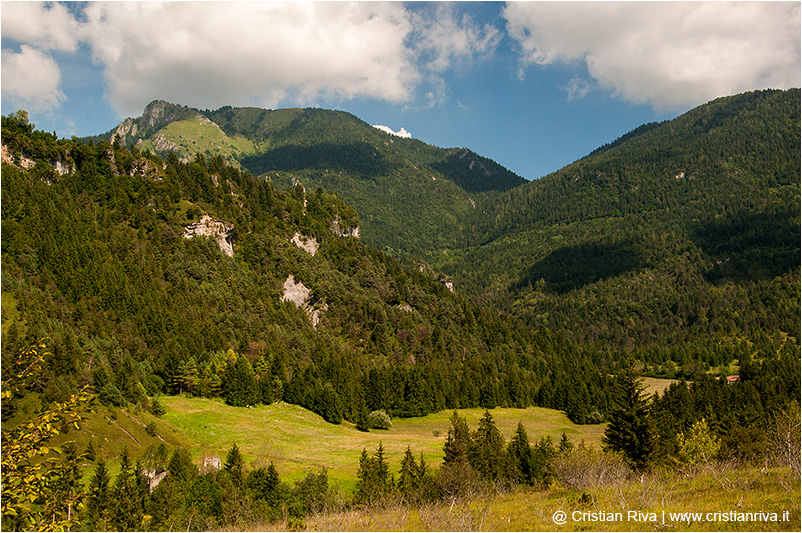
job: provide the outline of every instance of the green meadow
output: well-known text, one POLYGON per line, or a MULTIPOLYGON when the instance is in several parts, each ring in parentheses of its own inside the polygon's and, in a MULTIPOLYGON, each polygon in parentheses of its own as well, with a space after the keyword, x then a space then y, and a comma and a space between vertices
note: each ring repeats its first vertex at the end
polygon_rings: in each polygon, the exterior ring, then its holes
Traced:
MULTIPOLYGON (((204 457, 217 456, 223 459, 233 444, 237 444, 251 468, 257 468, 273 462, 283 479, 290 481, 301 478, 308 472, 326 468, 331 482, 350 492, 354 484, 360 454, 364 448, 371 454, 381 442, 393 471, 399 470, 402 457, 408 445, 417 457, 421 454, 432 467, 442 463, 443 448, 453 410, 416 418, 392 419, 393 427, 388 430, 372 430, 368 433, 361 432, 348 422, 337 425, 328 424, 319 416, 301 407, 281 402, 249 408, 230 407, 221 401, 180 396, 160 398, 167 411, 162 420, 188 442, 195 461, 200 464, 204 457)), ((586 445, 599 447, 605 425, 575 425, 561 411, 530 406, 526 409, 498 408, 490 410, 500 431, 509 440, 520 420, 526 427, 531 443, 548 436, 558 443, 563 431, 575 445, 584 440, 586 445)), ((471 429, 475 429, 484 409, 460 409, 459 414, 466 418, 471 429)))

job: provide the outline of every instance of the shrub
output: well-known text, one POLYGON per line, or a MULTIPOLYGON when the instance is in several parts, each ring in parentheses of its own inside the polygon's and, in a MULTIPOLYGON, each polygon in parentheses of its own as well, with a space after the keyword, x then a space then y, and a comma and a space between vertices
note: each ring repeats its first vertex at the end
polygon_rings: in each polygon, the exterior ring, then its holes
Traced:
POLYGON ((392 428, 392 424, 389 416, 385 411, 381 410, 371 412, 368 416, 368 426, 372 429, 384 429, 386 430, 392 428))
POLYGON ((578 447, 570 452, 556 457, 551 464, 554 475, 564 486, 581 491, 615 485, 626 480, 630 474, 630 470, 626 462, 619 454, 599 451, 578 447))

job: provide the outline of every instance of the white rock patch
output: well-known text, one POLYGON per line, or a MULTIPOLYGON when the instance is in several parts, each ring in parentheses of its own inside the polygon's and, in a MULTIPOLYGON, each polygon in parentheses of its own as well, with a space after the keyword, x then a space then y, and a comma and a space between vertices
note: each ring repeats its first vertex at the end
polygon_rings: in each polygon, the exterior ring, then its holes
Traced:
POLYGON ((320 245, 315 238, 306 237, 301 235, 300 233, 296 232, 293 236, 291 240, 296 246, 306 251, 314 256, 318 250, 320 245))

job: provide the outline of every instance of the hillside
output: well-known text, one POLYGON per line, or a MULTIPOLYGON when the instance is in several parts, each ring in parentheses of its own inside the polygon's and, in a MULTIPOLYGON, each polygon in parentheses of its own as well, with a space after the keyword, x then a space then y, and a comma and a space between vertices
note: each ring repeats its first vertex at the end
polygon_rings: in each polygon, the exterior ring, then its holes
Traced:
POLYGON ((210 158, 219 154, 230 164, 239 166, 255 176, 271 179, 277 186, 284 187, 300 183, 309 190, 320 188, 335 192, 360 213, 363 239, 366 244, 402 257, 419 256, 429 249, 459 247, 472 240, 473 220, 496 195, 524 183, 523 179, 494 162, 465 149, 441 149, 416 140, 393 136, 369 125, 348 113, 319 109, 285 109, 273 110, 225 107, 214 111, 192 109, 156 100, 148 105, 141 117, 124 121, 114 130, 96 138, 113 141, 116 136, 122 144, 162 155, 173 152, 186 161, 199 152, 210 158))
MULTIPOLYGON (((3 117, 3 144, 10 156, 3 168, 2 208, 4 365, 21 349, 39 339, 46 339, 50 352, 34 390, 54 401, 89 383, 106 404, 146 403, 149 395, 189 391, 202 397, 224 397, 235 406, 282 400, 307 407, 331 422, 356 421, 367 412, 383 409, 395 416, 417 416, 454 407, 543 405, 567 410, 576 421, 593 412, 598 421, 606 410, 608 379, 585 361, 579 350, 544 331, 534 332, 490 308, 475 305, 423 271, 406 269, 393 259, 360 243, 361 218, 336 195, 299 186, 284 190, 225 164, 221 155, 208 159, 201 155, 184 164, 172 153, 165 159, 114 143, 85 144, 36 131, 20 117, 3 117), (581 372, 584 387, 577 391, 569 376, 581 372), (29 171, 18 165, 24 158, 37 161, 29 171), (59 160, 68 171, 60 175, 51 162, 59 160)), ((13 402, 3 412, 13 413, 13 402)))
POLYGON ((456 285, 483 302, 509 310, 535 326, 566 332, 578 343, 608 351, 626 351, 653 366, 653 372, 670 376, 684 367, 687 376, 700 369, 775 352, 786 342, 799 347, 800 235, 800 92, 793 90, 750 93, 716 100, 665 123, 645 125, 553 174, 504 193, 482 230, 486 240, 480 246, 429 255, 431 266, 451 276, 456 285))
MULTIPOLYGON (((400 512, 402 525, 412 507, 477 519, 459 527, 480 527, 493 498, 475 499, 485 510, 477 514, 472 497, 509 490, 499 504, 521 507, 515 491, 543 490, 542 509, 610 502, 658 491, 662 500, 640 499, 641 510, 664 509, 676 487, 692 487, 696 498, 720 498, 722 489, 748 507, 764 503, 798 523, 798 502, 776 499, 783 490, 799 494, 799 91, 765 91, 718 100, 667 123, 646 125, 541 181, 516 185, 517 178, 467 150, 441 150, 410 139, 393 138, 345 113, 317 110, 224 109, 202 112, 157 101, 110 140, 61 139, 36 129, 23 111, 2 118, 3 524, 9 530, 81 527, 92 529, 247 529, 277 521, 288 530, 354 517, 329 512, 400 512), (102 480, 79 480, 88 442, 119 472, 105 499, 102 480), (98 411, 74 431, 67 412, 88 395, 98 411), (560 430, 598 444, 604 431, 605 452, 554 440, 560 430), (171 474, 149 495, 143 480, 142 465, 171 474), (672 378, 659 396, 647 392, 641 373, 672 378), (206 453, 227 457, 221 471, 210 472, 198 461, 206 453), (312 450, 319 471, 306 474, 295 460, 312 450), (401 217, 379 202, 406 195, 401 217), (365 215, 328 186, 364 200, 365 215), (354 484, 346 494, 329 484, 329 468, 333 480, 354 484), (267 461, 278 463, 294 484, 283 482, 267 461), (405 262, 362 242, 370 238, 405 262), (73 437, 82 448, 51 447, 73 437), (54 457, 52 462, 29 461, 36 454, 54 457), (682 478, 665 476, 682 466, 682 478), (424 223, 424 236, 409 237, 424 223)), ((509 527, 540 527, 542 522, 523 521, 509 527)), ((414 528, 427 518, 412 513, 414 528)))

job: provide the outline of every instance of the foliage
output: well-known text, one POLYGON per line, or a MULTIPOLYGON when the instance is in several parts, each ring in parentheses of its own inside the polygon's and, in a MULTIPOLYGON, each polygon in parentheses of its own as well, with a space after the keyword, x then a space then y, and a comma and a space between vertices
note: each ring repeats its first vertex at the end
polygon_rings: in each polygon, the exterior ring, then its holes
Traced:
POLYGON ((387 430, 392 428, 392 424, 390 418, 387 413, 382 410, 378 410, 372 412, 368 414, 367 418, 367 422, 368 428, 373 429, 382 429, 387 430))
POLYGON ((693 465, 707 463, 715 459, 721 446, 720 440, 713 434, 708 426, 707 421, 703 418, 695 423, 691 428, 687 436, 682 432, 677 435, 678 451, 678 458, 684 462, 693 465))
MULTIPOLYGON (((85 389, 62 402, 56 402, 32 419, 2 433, 2 481, 3 485, 2 516, 5 524, 13 524, 12 529, 57 529, 68 528, 76 522, 73 510, 81 502, 83 495, 77 485, 80 475, 76 465, 81 458, 73 446, 64 445, 65 457, 61 461, 52 454, 61 454, 61 449, 49 446, 49 441, 71 427, 78 428, 85 410, 90 407, 91 395, 85 389)), ((21 350, 10 363, 3 368, 2 394, 3 403, 13 403, 38 376, 49 353, 44 344, 40 343, 21 350)))
POLYGON ((357 483, 354 495, 354 502, 360 504, 373 504, 380 501, 393 491, 395 482, 389 471, 389 466, 385 457, 382 443, 380 442, 375 453, 370 457, 364 448, 359 461, 359 468, 357 472, 357 483))

